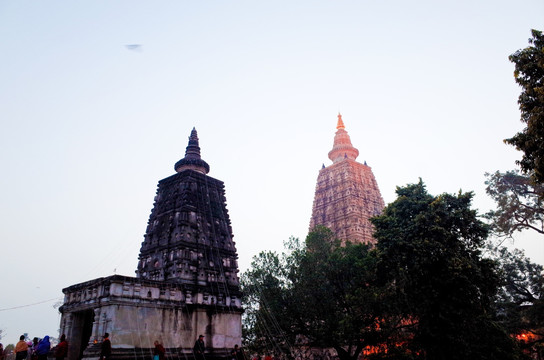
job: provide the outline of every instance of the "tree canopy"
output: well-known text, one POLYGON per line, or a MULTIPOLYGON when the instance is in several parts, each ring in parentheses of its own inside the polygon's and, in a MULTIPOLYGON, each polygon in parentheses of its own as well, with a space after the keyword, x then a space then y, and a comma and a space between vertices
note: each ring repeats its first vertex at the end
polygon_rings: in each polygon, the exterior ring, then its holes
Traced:
POLYGON ((334 348, 341 359, 356 359, 363 349, 367 346, 376 344, 378 340, 379 311, 376 310, 378 293, 375 287, 375 255, 366 245, 347 242, 343 247, 339 241, 335 240, 331 231, 323 227, 319 227, 309 234, 303 247, 293 238, 287 245, 290 252, 279 255, 272 252, 263 252, 254 259, 251 269, 242 275, 242 287, 248 303, 248 309, 245 321, 251 330, 247 333, 255 350, 272 348, 286 352, 293 344, 334 348))
POLYGON ((516 82, 521 86, 522 91, 518 99, 518 102, 521 113, 521 121, 527 125, 522 131, 516 134, 511 138, 505 140, 505 142, 516 147, 516 149, 524 152, 522 159, 517 162, 525 173, 531 174, 536 183, 544 183, 544 138, 544 37, 541 31, 536 30, 532 30, 532 38, 529 39, 530 46, 520 50, 509 56, 509 60, 515 64, 515 69, 514 74, 516 82))
MULTIPOLYGON (((289 292, 292 285, 287 273, 291 263, 297 257, 293 252, 280 255, 271 251, 263 251, 253 259, 250 269, 241 275, 241 287, 243 291, 243 302, 245 306, 245 312, 243 318, 243 337, 248 349, 262 353, 277 352, 290 353, 290 346, 294 341, 294 337, 282 329, 289 329, 291 316, 290 311, 295 303, 289 292)), ((298 239, 290 239, 290 244, 299 248, 298 239)))
POLYGON ((309 234, 304 244, 293 238, 286 245, 286 252, 280 255, 267 251, 254 258, 251 268, 241 276, 247 309, 244 320, 245 338, 249 349, 261 353, 273 351, 297 358, 296 349, 311 347, 334 349, 341 360, 353 360, 361 357, 373 359, 517 359, 521 356, 515 340, 510 335, 541 324, 540 320, 529 322, 524 317, 541 308, 542 281, 539 282, 539 267, 514 257, 502 256, 500 262, 483 256, 489 228, 471 207, 472 193, 430 195, 421 182, 397 188, 397 199, 386 207, 381 215, 373 219, 377 244, 375 248, 348 242, 343 246, 327 228, 319 227, 309 234), (531 273, 530 282, 522 277, 531 273), (537 307, 528 308, 530 302, 537 307), (505 316, 514 319, 509 323, 505 316))
POLYGON ((429 195, 422 181, 397 189, 397 199, 386 207, 383 214, 373 219, 378 252, 378 275, 384 283, 394 284, 395 294, 390 307, 392 314, 404 316, 406 320, 405 337, 410 339, 405 347, 408 352, 421 359, 515 359, 514 343, 493 317, 493 301, 500 284, 495 262, 484 258, 481 251, 489 231, 488 226, 478 219, 476 211, 470 208, 472 194, 460 192, 456 195, 444 194, 436 196, 429 195))
POLYGON ((543 266, 533 263, 519 250, 511 251, 504 247, 497 247, 492 249, 493 255, 497 262, 501 276, 501 284, 495 304, 498 318, 509 334, 516 335, 520 341, 520 344, 523 348, 542 353, 544 349, 544 287, 543 266))
POLYGON ((517 170, 502 173, 498 171, 492 174, 486 173, 486 192, 496 203, 498 209, 487 212, 486 217, 492 221, 493 229, 496 235, 511 237, 516 232, 524 230, 532 230, 544 235, 544 184, 535 184, 529 176, 520 174, 517 170))
POLYGON ((303 326, 296 331, 302 331, 314 343, 335 349, 341 359, 357 359, 362 350, 368 346, 376 346, 379 342, 379 332, 380 314, 379 305, 380 295, 376 290, 376 256, 367 245, 347 242, 342 247, 340 241, 336 240, 329 228, 319 227, 306 238, 306 252, 300 264, 295 287, 295 295, 300 301, 303 317, 303 326))

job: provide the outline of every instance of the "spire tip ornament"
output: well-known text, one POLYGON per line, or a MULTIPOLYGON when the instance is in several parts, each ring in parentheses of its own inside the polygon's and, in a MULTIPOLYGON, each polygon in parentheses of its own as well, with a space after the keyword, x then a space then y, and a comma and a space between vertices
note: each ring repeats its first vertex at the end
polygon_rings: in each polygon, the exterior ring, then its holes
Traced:
POLYGON ((189 169, 197 171, 204 174, 208 173, 210 169, 209 165, 203 160, 201 158, 200 152, 199 141, 196 129, 194 126, 189 137, 188 145, 186 148, 185 157, 177 162, 174 167, 176 172, 180 172, 189 169))
POLYGON ((337 118, 338 116, 338 120, 336 129, 345 129, 345 126, 343 122, 341 113, 339 111, 337 118))
POLYGON ((346 130, 342 119, 342 115, 338 113, 337 129, 334 140, 333 148, 328 154, 329 159, 335 163, 347 159, 356 160, 359 154, 358 149, 354 148, 351 142, 350 137, 346 130))

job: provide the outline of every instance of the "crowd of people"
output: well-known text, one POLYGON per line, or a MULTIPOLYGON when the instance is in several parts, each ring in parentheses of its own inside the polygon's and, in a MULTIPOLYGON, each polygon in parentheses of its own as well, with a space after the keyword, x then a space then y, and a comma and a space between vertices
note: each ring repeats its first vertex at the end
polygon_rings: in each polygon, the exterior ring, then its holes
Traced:
MULTIPOLYGON (((25 335, 21 335, 13 350, 14 360, 46 360, 52 350, 56 360, 62 360, 66 357, 68 349, 68 343, 65 335, 62 335, 58 344, 52 349, 49 335, 45 336, 41 339, 34 337, 32 341, 27 341, 25 335)), ((0 360, 6 360, 10 354, 8 354, 0 342, 0 360)))
MULTIPOLYGON (((33 341, 26 341, 25 335, 21 335, 19 341, 15 346, 13 353, 15 355, 14 360, 45 360, 53 354, 56 360, 64 360, 68 352, 68 343, 63 333, 59 342, 55 347, 51 347, 50 337, 46 335, 42 340, 34 336, 33 341)), ((193 352, 195 360, 206 360, 205 353, 206 349, 204 341, 204 336, 200 335, 196 341, 193 348, 193 352)), ((109 337, 109 333, 105 333, 100 348, 100 355, 99 360, 109 360, 112 352, 111 343, 109 337)), ((157 339, 154 343, 153 356, 153 360, 166 360, 166 350, 157 339)), ((244 353, 243 349, 239 345, 235 345, 230 354, 229 360, 250 360, 244 353)), ((7 360, 7 354, 2 344, 0 342, 0 360, 7 360)), ((265 356, 263 360, 274 360, 269 356, 265 356)), ((251 360, 260 360, 260 357, 255 357, 251 360)))

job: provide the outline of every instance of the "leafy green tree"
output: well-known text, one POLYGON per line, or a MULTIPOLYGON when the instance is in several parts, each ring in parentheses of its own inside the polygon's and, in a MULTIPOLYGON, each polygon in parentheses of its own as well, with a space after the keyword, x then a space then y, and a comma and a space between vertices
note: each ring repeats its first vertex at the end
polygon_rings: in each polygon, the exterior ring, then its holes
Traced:
POLYGON ((501 326, 493 318, 493 301, 500 285, 500 277, 493 261, 483 258, 481 251, 489 231, 488 226, 478 219, 476 211, 471 209, 472 194, 460 192, 456 195, 444 194, 437 196, 429 195, 421 179, 419 183, 397 188, 397 199, 386 207, 381 215, 373 219, 379 259, 378 274, 381 281, 394 285, 395 298, 390 304, 391 315, 405 317, 405 326, 399 336, 405 338, 404 349, 416 358, 427 359, 516 359, 515 344, 501 326))
POLYGON ((529 176, 520 174, 518 170, 502 173, 498 171, 492 174, 486 173, 486 193, 497 203, 497 209, 486 214, 486 217, 492 221, 493 230, 497 235, 511 237, 516 232, 529 229, 544 235, 544 184, 535 184, 529 176))
POLYGON ((297 270, 294 291, 300 302, 302 319, 301 326, 296 331, 304 335, 316 346, 334 348, 341 360, 356 360, 366 346, 378 346, 383 340, 384 335, 380 328, 381 319, 380 310, 381 293, 376 286, 376 253, 364 244, 353 244, 347 241, 342 247, 340 241, 336 240, 329 229, 319 226, 306 238, 306 251, 297 270))
POLYGON ((522 251, 516 249, 511 251, 504 247, 496 247, 492 249, 494 257, 497 261, 502 280, 496 303, 498 318, 509 334, 517 334, 520 338, 520 344, 525 350, 534 354, 540 352, 544 354, 544 266, 530 262, 522 251))
POLYGON ((288 245, 289 252, 279 255, 269 252, 263 252, 253 260, 251 269, 242 275, 242 288, 248 302, 247 317, 244 321, 251 348, 264 350, 272 348, 287 354, 294 345, 305 345, 323 348, 334 348, 341 360, 356 360, 366 346, 378 344, 383 336, 383 331, 378 328, 381 318, 378 309, 380 293, 375 286, 375 269, 376 261, 375 252, 370 251, 366 245, 346 243, 343 247, 339 241, 335 240, 331 231, 323 227, 319 227, 308 235, 304 247, 293 239, 288 245))
POLYGON ((506 143, 514 146, 519 150, 525 152, 522 158, 518 163, 523 171, 532 175, 535 183, 544 183, 544 69, 544 37, 541 31, 532 30, 532 37, 529 41, 530 46, 520 50, 509 56, 509 60, 515 64, 515 70, 514 74, 516 82, 521 86, 522 91, 518 99, 518 102, 521 113, 521 121, 527 125, 525 129, 515 135, 511 138, 505 140, 506 143))
POLYGON ((254 257, 249 270, 243 273, 241 277, 241 286, 244 296, 245 312, 243 318, 243 337, 245 341, 244 345, 248 350, 262 353, 279 352, 289 354, 291 345, 295 340, 295 336, 289 331, 293 317, 291 313, 296 301, 290 293, 293 285, 289 275, 290 270, 298 266, 297 256, 302 250, 298 239, 292 238, 285 245, 288 250, 280 255, 272 251, 264 251, 254 257))

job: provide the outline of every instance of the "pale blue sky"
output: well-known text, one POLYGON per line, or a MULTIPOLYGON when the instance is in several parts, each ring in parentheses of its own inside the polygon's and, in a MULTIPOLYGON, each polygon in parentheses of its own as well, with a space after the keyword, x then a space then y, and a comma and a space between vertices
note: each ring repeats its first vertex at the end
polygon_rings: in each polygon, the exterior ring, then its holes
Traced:
MULTIPOLYGON (((304 239, 308 227, 317 175, 332 146, 337 114, 340 110, 354 145, 372 168, 386 203, 393 202, 395 186, 416 182, 422 177, 431 193, 475 191, 474 206, 483 212, 494 206, 484 193, 484 172, 512 169, 520 154, 501 142, 522 128, 516 101, 519 94, 508 55, 526 46, 532 28, 544 30, 544 3, 540 0, 500 1, 276 1, 49 1, 1 0, 0 5, 0 158, 3 170, 0 179, 0 235, 2 239, 0 327, 6 333, 2 343, 14 343, 23 331, 31 336, 58 335, 59 315, 53 305, 65 286, 116 273, 133 276, 158 180, 173 174, 174 163, 182 157, 193 125, 198 131, 203 158, 212 166, 209 175, 225 182, 227 199, 242 270, 261 249, 282 249, 282 242, 292 235, 304 239), (43 301, 47 302, 12 310, 2 310, 43 301), (141 44, 139 51, 126 48, 128 44, 141 44)), ((544 263, 544 239, 527 235, 516 241, 535 262, 544 263)))

